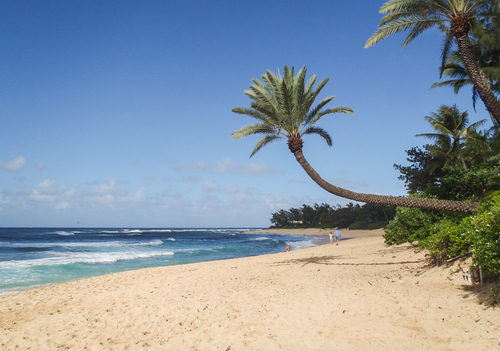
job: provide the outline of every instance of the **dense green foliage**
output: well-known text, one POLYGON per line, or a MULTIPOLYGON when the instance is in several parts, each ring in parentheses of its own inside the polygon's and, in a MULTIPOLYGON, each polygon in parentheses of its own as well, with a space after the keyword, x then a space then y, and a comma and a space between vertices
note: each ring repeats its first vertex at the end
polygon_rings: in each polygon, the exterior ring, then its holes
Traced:
MULTIPOLYGON (((423 150, 415 147, 407 151, 409 166, 394 165, 401 173, 400 180, 404 181, 409 192, 418 197, 436 197, 441 199, 477 201, 484 203, 476 213, 467 215, 398 207, 394 218, 387 227, 384 237, 387 245, 418 241, 422 248, 429 250, 429 256, 434 263, 442 264, 459 257, 472 256, 473 268, 481 267, 483 274, 497 277, 500 273, 500 198, 499 194, 500 184, 499 129, 495 128, 484 132, 468 127, 466 123, 453 134, 446 128, 441 128, 434 138, 435 144, 426 145, 423 150)), ((432 123, 435 128, 435 120, 426 119, 432 123)), ((457 120, 461 114, 456 113, 457 120)))
POLYGON ((442 212, 425 210, 414 208, 408 208, 398 207, 396 210, 396 214, 394 220, 390 221, 386 229, 384 237, 386 243, 390 245, 399 244, 407 242, 411 242, 425 238, 429 235, 431 227, 437 222, 443 218, 442 212))
POLYGON ((287 227, 306 227, 329 228, 337 227, 341 228, 360 229, 378 229, 386 226, 389 220, 394 218, 395 211, 396 207, 371 204, 362 205, 350 203, 343 207, 339 205, 333 207, 324 203, 320 205, 316 204, 312 207, 305 204, 300 208, 291 208, 287 211, 283 209, 272 214, 271 221, 274 227, 280 228, 287 227))
POLYGON ((471 255, 474 266, 480 266, 484 274, 492 276, 497 276, 500 271, 500 197, 496 196, 491 206, 487 205, 480 208, 476 215, 465 217, 461 221, 457 222, 446 219, 435 224, 433 231, 435 233, 427 237, 422 243, 423 248, 430 250, 430 256, 433 261, 438 264, 442 264, 453 258, 462 256, 471 255))

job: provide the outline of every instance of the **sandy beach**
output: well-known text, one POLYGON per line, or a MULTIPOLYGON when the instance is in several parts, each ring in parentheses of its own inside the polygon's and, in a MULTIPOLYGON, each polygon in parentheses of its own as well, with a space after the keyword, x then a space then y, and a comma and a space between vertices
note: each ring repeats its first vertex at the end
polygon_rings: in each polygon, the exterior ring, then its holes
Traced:
MULTIPOLYGON (((139 270, 93 278, 0 297, 0 350, 224 350, 500 350, 500 310, 487 306, 493 285, 473 285, 463 279, 463 270, 468 270, 465 263, 456 262, 449 268, 427 266, 424 252, 415 252, 413 245, 385 246, 380 231, 344 231, 340 246, 328 244, 302 250, 245 258, 139 270)), ((328 233, 314 230, 298 230, 293 234, 324 235, 328 233)))

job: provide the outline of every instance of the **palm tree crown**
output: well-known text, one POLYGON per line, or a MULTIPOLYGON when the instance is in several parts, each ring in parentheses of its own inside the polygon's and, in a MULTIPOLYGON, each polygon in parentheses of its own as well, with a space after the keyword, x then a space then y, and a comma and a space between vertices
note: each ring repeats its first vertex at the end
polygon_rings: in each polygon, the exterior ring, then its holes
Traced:
POLYGON ((253 83, 245 94, 253 100, 249 108, 236 107, 232 111, 236 113, 248 115, 258 120, 258 123, 252 124, 232 133, 233 139, 237 139, 254 134, 264 134, 263 138, 258 142, 250 157, 267 144, 278 139, 286 138, 291 151, 297 148, 302 148, 302 136, 308 134, 316 134, 320 136, 331 146, 332 142, 330 135, 324 130, 314 125, 325 115, 336 113, 345 113, 352 114, 353 110, 345 106, 323 109, 335 97, 331 96, 322 100, 319 104, 312 108, 314 101, 329 79, 324 79, 314 88, 318 76, 312 76, 305 85, 306 70, 305 65, 294 78, 294 66, 290 69, 285 65, 283 77, 270 71, 262 76, 263 82, 257 79, 253 79, 253 83))
POLYGON ((472 20, 476 18, 489 19, 499 14, 498 0, 388 0, 379 11, 385 15, 379 24, 379 28, 366 42, 365 49, 394 34, 410 31, 403 44, 403 48, 428 28, 437 27, 446 34, 446 38, 442 56, 443 57, 441 74, 443 73, 445 62, 454 39, 458 47, 462 59, 468 72, 470 79, 489 112, 496 121, 500 124, 500 102, 492 91, 488 78, 481 69, 469 37, 469 32, 471 28, 472 20))
POLYGON ((443 135, 447 135, 451 139, 453 147, 450 151, 452 150, 457 152, 461 163, 464 169, 467 169, 467 167, 462 149, 462 142, 469 138, 472 133, 478 127, 485 123, 485 120, 478 121, 470 125, 468 123, 468 111, 460 112, 456 105, 450 106, 442 105, 438 108, 438 112, 433 113, 425 118, 430 123, 437 133, 431 133, 417 134, 417 136, 422 136, 440 141, 441 141, 443 135))
POLYGON ((388 0, 380 9, 380 13, 386 14, 379 24, 379 29, 368 40, 365 45, 365 49, 392 35, 409 30, 411 31, 403 44, 403 48, 425 30, 436 26, 445 31, 451 36, 458 36, 469 33, 470 27, 470 21, 472 18, 481 17, 486 15, 485 10, 492 1, 480 0, 388 0), (445 22, 450 22, 449 31, 446 27, 445 22))

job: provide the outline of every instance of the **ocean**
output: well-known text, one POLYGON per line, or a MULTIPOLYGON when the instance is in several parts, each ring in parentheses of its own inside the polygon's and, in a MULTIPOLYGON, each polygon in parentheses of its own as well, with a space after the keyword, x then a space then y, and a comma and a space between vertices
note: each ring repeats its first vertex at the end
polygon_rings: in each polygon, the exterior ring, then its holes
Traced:
POLYGON ((139 228, 0 228, 0 295, 18 292, 24 290, 102 275, 144 268, 175 265, 260 255, 281 252, 288 244, 292 250, 315 246, 318 239, 304 236, 271 234, 249 234, 250 229, 190 229, 168 228, 163 229, 139 228))

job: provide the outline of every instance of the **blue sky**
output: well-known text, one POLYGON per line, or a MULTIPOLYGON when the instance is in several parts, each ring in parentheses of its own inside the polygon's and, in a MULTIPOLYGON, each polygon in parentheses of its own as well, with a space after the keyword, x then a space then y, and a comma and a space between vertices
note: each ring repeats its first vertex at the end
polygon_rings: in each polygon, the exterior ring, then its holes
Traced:
POLYGON ((308 77, 331 78, 317 101, 331 95, 337 96, 329 106, 347 105, 355 111, 355 115, 328 115, 319 123, 333 138, 332 148, 316 136, 304 137, 304 155, 321 176, 334 184, 354 191, 400 196, 406 193, 393 164, 406 164, 406 150, 427 143, 414 135, 432 131, 424 118, 443 104, 457 104, 460 110, 469 110, 471 122, 487 118, 487 128, 492 125, 481 101, 474 113, 469 89, 456 96, 450 88, 428 90, 439 78, 440 50, 443 36, 430 29, 401 51, 404 35, 394 36, 366 50, 364 45, 382 17, 377 11, 384 1, 298 1, 33 1, 0 2, 0 226, 223 227, 268 227, 272 212, 313 203, 345 204, 350 201, 328 194, 311 181, 290 152, 285 141, 269 144, 249 160, 249 156, 259 137, 247 137, 233 142, 230 133, 252 122, 252 118, 230 112, 233 107, 248 107, 251 101, 242 93, 267 70, 282 72, 284 66, 307 67, 308 77))

